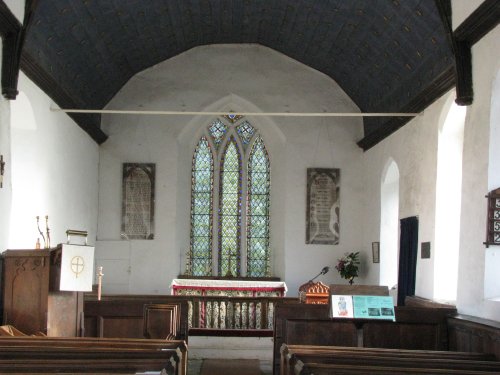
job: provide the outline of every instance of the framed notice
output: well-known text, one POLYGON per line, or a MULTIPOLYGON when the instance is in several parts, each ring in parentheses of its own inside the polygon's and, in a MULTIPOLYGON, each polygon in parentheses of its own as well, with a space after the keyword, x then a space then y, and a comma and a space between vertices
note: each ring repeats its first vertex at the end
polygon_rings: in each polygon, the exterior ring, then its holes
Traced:
POLYGON ((123 239, 154 239, 154 206, 155 198, 154 194, 155 190, 155 164, 149 163, 123 163, 123 170, 122 193, 122 220, 121 235, 123 239))
POLYGON ((390 296, 375 296, 353 295, 353 300, 354 318, 373 319, 377 319, 390 320, 395 321, 395 315, 393 302, 393 298, 390 296))
POLYGON ((335 245, 339 244, 339 205, 340 201, 339 197, 340 187, 340 169, 316 168, 307 168, 307 196, 306 219, 306 244, 318 244, 335 245))
POLYGON ((372 242, 372 255, 373 263, 380 263, 380 242, 372 242))

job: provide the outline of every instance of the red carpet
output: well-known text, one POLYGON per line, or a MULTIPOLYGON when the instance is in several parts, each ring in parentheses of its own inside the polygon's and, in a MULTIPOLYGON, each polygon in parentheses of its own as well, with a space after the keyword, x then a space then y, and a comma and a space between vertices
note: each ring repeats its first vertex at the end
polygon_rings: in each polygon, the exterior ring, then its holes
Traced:
POLYGON ((261 375, 260 364, 259 360, 255 359, 204 359, 201 368, 200 375, 230 375, 234 374, 239 375, 261 375))

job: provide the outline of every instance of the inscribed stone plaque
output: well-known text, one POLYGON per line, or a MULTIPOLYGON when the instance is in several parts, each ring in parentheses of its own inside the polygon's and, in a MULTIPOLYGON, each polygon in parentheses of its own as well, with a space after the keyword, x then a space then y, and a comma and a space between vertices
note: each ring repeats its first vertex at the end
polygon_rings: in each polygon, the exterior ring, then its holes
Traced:
POLYGON ((306 231, 306 244, 324 244, 335 245, 339 243, 339 201, 340 181, 340 169, 312 168, 307 168, 307 190, 306 231))
POLYGON ((122 219, 121 237, 125 239, 154 239, 154 201, 155 179, 155 164, 147 163, 123 163, 123 182, 122 219))

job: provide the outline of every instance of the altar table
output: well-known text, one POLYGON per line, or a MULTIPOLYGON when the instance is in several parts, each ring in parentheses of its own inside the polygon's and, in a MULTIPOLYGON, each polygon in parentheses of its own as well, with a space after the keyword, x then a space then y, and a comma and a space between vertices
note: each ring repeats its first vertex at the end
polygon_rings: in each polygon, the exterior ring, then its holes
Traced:
POLYGON ((212 296, 256 297, 262 296, 273 297, 285 297, 287 290, 285 282, 279 281, 261 281, 239 280, 226 280, 192 279, 174 279, 170 285, 172 295, 179 295, 212 296))

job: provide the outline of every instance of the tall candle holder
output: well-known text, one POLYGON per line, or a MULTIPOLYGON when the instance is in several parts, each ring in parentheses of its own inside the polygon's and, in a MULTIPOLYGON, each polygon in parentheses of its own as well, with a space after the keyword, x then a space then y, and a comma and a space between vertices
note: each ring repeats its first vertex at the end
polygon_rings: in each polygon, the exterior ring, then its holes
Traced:
POLYGON ((36 216, 37 224, 37 226, 39 233, 41 236, 43 240, 44 244, 44 248, 47 248, 47 244, 45 236, 43 232, 41 231, 39 223, 40 217, 38 216, 36 216))

